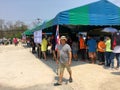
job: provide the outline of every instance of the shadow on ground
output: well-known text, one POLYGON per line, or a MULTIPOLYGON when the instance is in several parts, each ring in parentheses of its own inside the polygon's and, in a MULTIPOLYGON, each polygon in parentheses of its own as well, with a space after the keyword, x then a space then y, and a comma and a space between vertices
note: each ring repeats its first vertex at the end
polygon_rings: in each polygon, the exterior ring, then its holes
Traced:
MULTIPOLYGON (((41 61, 48 66, 56 73, 56 71, 58 67, 58 64, 57 66, 55 59, 54 61, 51 54, 48 54, 47 56, 47 60, 46 60, 39 58, 38 57, 36 52, 35 54, 32 54, 41 61)), ((72 61, 72 63, 71 67, 73 67, 79 65, 87 64, 89 62, 79 61, 81 60, 77 61, 72 61)))
POLYGON ((53 87, 50 85, 44 84, 46 85, 37 85, 24 88, 18 88, 7 86, 1 86, 0 84, 0 90, 48 90, 52 90, 53 87), (49 89, 48 86, 51 88, 52 89, 49 89))
POLYGON ((115 75, 120 75, 120 72, 110 72, 115 75))
MULTIPOLYGON (((47 61, 41 58, 39 58, 37 52, 33 54, 31 51, 29 52, 36 57, 38 59, 51 68, 53 71, 54 72, 56 73, 58 66, 55 61, 56 60, 53 60, 52 56, 53 55, 48 52, 47 55, 47 61)), ((83 65, 89 63, 88 61, 83 61, 79 60, 77 61, 72 60, 72 64, 71 67, 73 67, 79 65, 83 65)), ((27 45, 23 45, 24 48, 31 48, 29 49, 32 50, 31 47, 27 47, 27 45)), ((79 54, 78 56, 80 56, 79 54)), ((80 59, 80 57, 78 58, 80 59)))
POLYGON ((27 44, 23 44, 21 45, 25 48, 31 48, 31 46, 27 46, 27 44))
POLYGON ((27 87, 19 88, 6 85, 0 85, 0 90, 73 90, 73 88, 68 85, 65 84, 57 87, 53 86, 53 82, 52 84, 43 84, 31 86, 27 87))

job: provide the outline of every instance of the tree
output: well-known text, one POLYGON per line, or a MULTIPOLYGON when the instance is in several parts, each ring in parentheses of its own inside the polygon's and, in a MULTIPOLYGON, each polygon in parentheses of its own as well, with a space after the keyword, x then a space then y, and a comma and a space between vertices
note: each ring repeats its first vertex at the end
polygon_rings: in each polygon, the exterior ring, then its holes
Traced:
POLYGON ((14 25, 11 21, 7 21, 5 24, 5 21, 2 19, 0 19, 0 29, 2 33, 2 36, 1 34, 0 38, 5 37, 9 38, 10 37, 15 37, 15 36, 19 38, 20 38, 22 33, 26 30, 27 30, 28 26, 23 22, 19 20, 14 23, 14 25))
POLYGON ((13 23, 11 21, 7 21, 9 22, 6 22, 6 26, 8 27, 8 30, 13 30, 13 23))
POLYGON ((3 30, 4 24, 4 20, 2 19, 0 19, 0 30, 3 30))

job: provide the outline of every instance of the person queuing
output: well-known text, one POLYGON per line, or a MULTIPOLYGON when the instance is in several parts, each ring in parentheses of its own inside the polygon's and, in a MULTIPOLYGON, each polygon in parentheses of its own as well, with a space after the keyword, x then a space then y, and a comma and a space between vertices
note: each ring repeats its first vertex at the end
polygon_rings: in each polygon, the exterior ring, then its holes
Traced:
POLYGON ((34 37, 33 35, 30 39, 31 46, 32 48, 32 52, 33 54, 36 53, 35 46, 36 48, 36 45, 34 41, 34 37))
POLYGON ((89 57, 91 61, 92 64, 95 64, 96 62, 96 48, 97 44, 95 39, 92 38, 92 36, 88 36, 87 45, 89 57))
POLYGON ((72 45, 72 50, 73 60, 78 61, 78 44, 77 40, 73 40, 72 45))
POLYGON ((98 49, 98 55, 99 65, 104 65, 105 61, 105 50, 106 46, 104 41, 104 37, 100 37, 100 41, 98 43, 98 47, 97 45, 98 49))
POLYGON ((50 40, 52 47, 51 48, 53 56, 53 60, 56 60, 56 53, 55 48, 56 42, 54 34, 53 36, 52 34, 51 41, 50 40))
MULTIPOLYGON (((111 61, 113 59, 111 57, 113 57, 112 49, 111 49, 111 39, 110 36, 106 36, 106 41, 105 40, 106 50, 105 50, 105 60, 106 60, 106 64, 105 64, 107 67, 110 67, 111 61)), ((112 64, 113 64, 113 63, 112 64)), ((113 65, 112 65, 113 66, 113 65)))
POLYGON ((48 42, 46 38, 48 37, 44 35, 43 35, 42 39, 43 37, 41 44, 41 49, 44 61, 45 60, 47 60, 46 54, 48 42))
POLYGON ((80 48, 80 52, 81 58, 84 62, 85 60, 86 54, 86 50, 85 39, 84 41, 83 36, 84 35, 80 34, 79 44, 80 48))
MULTIPOLYGON (((113 34, 112 39, 112 44, 113 54, 112 61, 114 65, 114 57, 116 57, 117 63, 116 67, 115 68, 115 69, 119 69, 120 65, 120 32, 117 32, 113 34)), ((113 65, 113 67, 114 67, 114 66, 113 65)))

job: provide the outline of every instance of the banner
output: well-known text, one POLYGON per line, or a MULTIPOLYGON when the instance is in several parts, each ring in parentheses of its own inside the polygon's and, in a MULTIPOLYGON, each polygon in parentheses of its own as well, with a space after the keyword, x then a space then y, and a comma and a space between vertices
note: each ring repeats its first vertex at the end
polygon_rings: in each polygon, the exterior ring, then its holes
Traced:
POLYGON ((34 42, 37 43, 41 43, 42 41, 42 30, 38 30, 40 31, 35 31, 34 34, 34 42))

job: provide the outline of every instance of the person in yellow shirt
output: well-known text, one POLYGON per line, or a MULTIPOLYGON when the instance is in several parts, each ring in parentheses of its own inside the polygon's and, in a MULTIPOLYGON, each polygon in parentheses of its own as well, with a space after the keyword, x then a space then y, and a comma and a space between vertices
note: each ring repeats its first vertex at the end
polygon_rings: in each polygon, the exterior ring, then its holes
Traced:
POLYGON ((105 61, 105 50, 106 46, 104 41, 104 37, 101 37, 99 42, 98 43, 97 48, 98 46, 98 55, 99 65, 104 65, 105 61))
POLYGON ((111 47, 111 40, 110 36, 106 36, 106 42, 105 40, 106 50, 105 51, 106 55, 105 53, 106 61, 106 66, 109 67, 110 67, 111 63, 112 58, 111 60, 111 58, 113 55, 111 47))
POLYGON ((44 60, 48 60, 46 59, 46 55, 47 47, 48 43, 46 39, 46 36, 43 36, 42 42, 41 45, 41 49, 43 56, 44 60))

